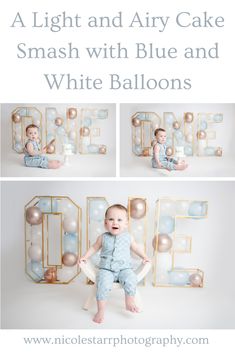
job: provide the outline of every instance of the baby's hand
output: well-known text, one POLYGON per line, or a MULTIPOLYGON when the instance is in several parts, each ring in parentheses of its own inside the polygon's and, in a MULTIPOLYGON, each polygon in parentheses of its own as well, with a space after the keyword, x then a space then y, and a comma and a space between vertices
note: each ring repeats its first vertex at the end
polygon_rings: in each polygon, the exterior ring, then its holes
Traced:
POLYGON ((77 263, 80 264, 82 263, 80 262, 85 262, 86 264, 87 260, 85 257, 80 257, 82 258, 79 258, 77 263))
POLYGON ((146 257, 142 259, 143 264, 148 263, 146 262, 150 262, 150 259, 147 257, 146 257))
POLYGON ((47 147, 46 146, 42 148, 42 153, 46 153, 47 151, 47 147))

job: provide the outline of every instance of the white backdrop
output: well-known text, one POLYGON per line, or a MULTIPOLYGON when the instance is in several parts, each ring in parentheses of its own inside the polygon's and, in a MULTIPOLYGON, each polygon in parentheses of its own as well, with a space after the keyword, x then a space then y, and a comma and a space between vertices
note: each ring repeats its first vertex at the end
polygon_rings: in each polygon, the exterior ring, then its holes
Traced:
POLYGON ((174 112, 177 117, 183 117, 184 112, 194 112, 196 118, 197 114, 206 112, 211 113, 223 113, 223 122, 219 124, 215 124, 213 130, 216 130, 216 142, 212 141, 213 145, 220 146, 223 148, 223 155, 221 158, 217 157, 199 157, 195 156, 186 158, 189 164, 189 168, 182 172, 173 172, 164 174, 166 176, 202 176, 235 176, 235 145, 234 141, 235 121, 235 104, 172 104, 122 104, 120 109, 121 123, 120 133, 121 139, 121 144, 120 148, 121 156, 121 176, 162 176, 162 172, 151 168, 151 157, 141 157, 135 156, 132 152, 132 145, 131 116, 138 111, 144 111, 155 112, 162 118, 164 112, 174 112))
MULTIPOLYGON (((23 177, 21 176, 51 177, 58 177, 69 176, 74 177, 89 176, 93 177, 104 176, 115 176, 116 164, 115 156, 116 152, 116 108, 114 104, 78 104, 74 103, 68 104, 43 104, 22 103, 18 104, 2 104, 1 124, 2 146, 1 150, 2 162, 2 171, 1 175, 10 177, 14 176, 23 177), (34 106, 42 112, 43 117, 43 121, 45 121, 45 109, 49 107, 56 107, 59 113, 65 115, 66 109, 70 107, 92 109, 108 109, 108 118, 102 121, 100 132, 100 137, 96 138, 97 143, 107 145, 107 153, 104 155, 87 155, 78 153, 75 155, 69 157, 70 161, 70 166, 63 166, 59 169, 55 170, 44 170, 40 168, 25 168, 23 161, 23 154, 16 153, 12 148, 11 112, 19 106, 34 106)), ((63 156, 59 155, 58 156, 48 155, 48 159, 58 159, 63 161, 63 156)))
POLYGON ((144 181, 95 182, 55 181, 39 182, 14 181, 2 183, 2 324, 4 328, 98 328, 91 319, 95 311, 95 307, 89 312, 84 312, 81 308, 89 289, 84 283, 84 278, 81 274, 71 285, 41 285, 33 283, 24 272, 24 205, 36 195, 53 195, 68 196, 82 207, 83 217, 82 237, 83 241, 83 252, 85 248, 85 222, 86 196, 105 196, 110 204, 118 202, 126 204, 128 197, 140 196, 147 198, 149 211, 148 226, 148 241, 147 250, 148 256, 152 256, 151 240, 153 232, 155 201, 161 197, 183 198, 187 199, 208 200, 209 204, 208 218, 204 220, 192 221, 190 232, 193 238, 191 255, 182 256, 181 264, 202 269, 205 273, 205 285, 204 289, 192 288, 153 288, 152 283, 152 274, 148 276, 146 286, 140 289, 144 303, 144 312, 136 316, 123 312, 123 299, 116 294, 112 295, 107 307, 106 322, 100 328, 133 328, 147 329, 164 328, 168 329, 179 328, 234 328, 235 318, 235 308, 233 304, 235 292, 234 267, 234 249, 235 245, 234 228, 235 182, 206 182, 200 181, 162 182, 144 181))

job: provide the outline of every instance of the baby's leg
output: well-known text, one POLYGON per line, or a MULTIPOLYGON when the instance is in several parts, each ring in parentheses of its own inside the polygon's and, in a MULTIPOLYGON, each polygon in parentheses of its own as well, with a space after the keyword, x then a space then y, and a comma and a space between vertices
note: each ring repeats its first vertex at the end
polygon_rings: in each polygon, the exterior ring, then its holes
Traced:
POLYGON ((188 164, 184 163, 180 164, 175 165, 175 170, 185 170, 188 166, 188 164))
POLYGON ((61 164, 61 162, 57 160, 51 160, 49 161, 48 162, 48 168, 51 169, 56 169, 60 168, 61 164))
POLYGON ((119 281, 123 288, 124 288, 125 294, 125 299, 126 309, 132 312, 138 312, 140 311, 138 307, 136 306, 135 302, 135 298, 137 282, 137 278, 133 270, 129 269, 124 269, 126 270, 121 270, 119 274, 119 281))
POLYGON ((110 291, 111 291, 114 279, 114 275, 113 272, 104 269, 100 269, 98 273, 97 278, 97 291, 96 295, 97 303, 97 312, 93 319, 94 322, 98 323, 102 323, 104 319, 104 312, 107 298, 110 291))

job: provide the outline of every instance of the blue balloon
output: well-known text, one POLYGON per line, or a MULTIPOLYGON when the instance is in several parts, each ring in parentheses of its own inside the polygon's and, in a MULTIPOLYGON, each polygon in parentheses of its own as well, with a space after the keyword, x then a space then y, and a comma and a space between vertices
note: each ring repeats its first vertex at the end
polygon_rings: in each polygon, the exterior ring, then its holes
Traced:
POLYGON ((83 124, 84 127, 88 127, 92 125, 92 119, 88 117, 84 119, 83 124))
POLYGON ((183 286, 187 284, 189 284, 189 273, 181 271, 169 271, 169 283, 175 285, 183 286))
POLYGON ((142 147, 138 145, 134 145, 133 150, 136 155, 140 156, 142 153, 142 147))
POLYGON ((179 141, 179 140, 183 140, 184 136, 182 131, 180 130, 176 130, 174 133, 175 138, 179 141))
POLYGON ((99 109, 101 110, 98 110, 97 114, 97 118, 100 119, 104 119, 108 118, 108 110, 103 109, 99 109))
POLYGON ((20 153, 23 152, 23 147, 21 143, 17 143, 16 142, 15 147, 16 152, 20 153))
POLYGON ((66 133, 66 132, 64 128, 60 126, 60 128, 59 126, 56 130, 57 134, 62 136, 67 134, 66 133))
POLYGON ((223 120, 223 114, 215 114, 213 117, 213 121, 217 123, 224 121, 223 120))
POLYGON ((97 200, 99 199, 90 201, 89 214, 91 220, 94 221, 100 222, 104 220, 105 216, 106 209, 108 208, 108 204, 106 200, 97 200))
POLYGON ((174 218, 173 218, 169 216, 162 216, 161 218, 160 216, 159 227, 159 233, 168 234, 173 232, 175 227, 175 222, 174 218))
POLYGON ((171 138, 167 137, 166 140, 166 144, 167 148, 168 146, 172 146, 173 144, 173 142, 171 138))
POLYGON ((165 116, 165 120, 168 125, 171 125, 173 123, 174 119, 174 115, 171 113, 165 113, 164 118, 165 116))
POLYGON ((192 156, 193 154, 193 150, 191 146, 187 145, 184 147, 184 152, 186 156, 192 156))
POLYGON ((47 143, 51 142, 55 137, 52 133, 51 133, 47 134, 47 135, 46 139, 47 143))
POLYGON ((51 198, 40 198, 40 199, 37 206, 39 207, 42 212, 46 213, 57 212, 58 208, 57 200, 53 198, 51 202, 51 198))
POLYGON ((46 110, 47 114, 46 117, 47 115, 48 120, 55 120, 56 116, 57 116, 57 112, 55 108, 49 108, 46 110))
POLYGON ((215 149, 216 148, 212 147, 209 146, 204 149, 206 155, 211 156, 215 155, 215 149))
POLYGON ((93 144, 91 144, 87 146, 88 152, 90 153, 94 153, 95 154, 99 153, 99 145, 93 144))
POLYGON ((190 203, 188 212, 189 216, 194 216, 201 217, 206 215, 207 211, 207 206, 205 202, 195 201, 194 201, 190 203))
POLYGON ((32 261, 28 263, 27 267, 27 271, 30 276, 37 282, 38 282, 43 279, 44 275, 44 271, 42 267, 42 262, 32 261))
POLYGON ((63 243, 64 247, 63 248, 63 252, 70 252, 77 253, 78 249, 78 237, 77 233, 68 233, 66 232, 63 238, 63 243))
POLYGON ((203 119, 200 123, 200 130, 206 130, 208 125, 206 121, 204 120, 203 119))

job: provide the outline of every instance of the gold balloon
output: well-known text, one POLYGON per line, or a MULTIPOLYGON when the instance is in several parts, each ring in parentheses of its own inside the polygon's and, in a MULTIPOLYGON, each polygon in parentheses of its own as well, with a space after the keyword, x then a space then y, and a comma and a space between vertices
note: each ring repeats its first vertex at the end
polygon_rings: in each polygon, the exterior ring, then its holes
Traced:
POLYGON ((55 124, 56 126, 60 126, 63 125, 63 119, 59 117, 58 116, 55 120, 55 124))
POLYGON ((190 284, 194 287, 201 287, 202 285, 203 280, 201 275, 199 273, 195 273, 191 275, 190 274, 189 280, 190 284))
POLYGON ((221 157, 222 155, 222 148, 220 147, 218 147, 215 152, 215 155, 221 157))
POLYGON ((20 123, 21 122, 21 118, 20 114, 16 113, 13 113, 15 114, 12 114, 12 121, 15 123, 20 123))
POLYGON ((55 146, 53 144, 49 144, 47 147, 47 153, 49 154, 53 154, 55 151, 55 146))
POLYGON ((71 119, 75 119, 77 116, 77 109, 75 108, 69 108, 68 118, 71 119))
POLYGON ((49 268, 44 274, 44 278, 47 283, 52 283, 56 281, 57 279, 57 277, 56 268, 49 268))
POLYGON ((136 117, 132 119, 132 125, 136 127, 139 127, 141 124, 141 120, 138 118, 136 117))
POLYGON ((201 140, 206 139, 207 134, 206 133, 204 130, 199 130, 197 133, 198 140, 199 138, 201 140))
POLYGON ((168 156, 172 156, 173 154, 173 148, 169 146, 169 147, 166 148, 166 155, 168 156))
POLYGON ((178 121, 174 121, 176 122, 173 122, 173 128, 177 130, 178 129, 180 128, 180 123, 178 121))
POLYGON ((33 225, 37 225, 42 223, 42 214, 41 209, 35 206, 31 206, 33 207, 29 207, 26 211, 26 220, 29 224, 33 225))
POLYGON ((89 136, 90 132, 90 129, 87 127, 82 127, 80 130, 80 135, 84 137, 87 136, 89 136))
POLYGON ((188 112, 184 114, 184 121, 188 123, 192 123, 194 119, 193 113, 188 112))
POLYGON ((138 219, 139 219, 145 216, 146 212, 146 203, 144 199, 137 198, 130 200, 130 214, 131 218, 138 219))
POLYGON ((169 236, 168 234, 159 234, 158 239, 158 251, 161 252, 166 252, 170 250, 172 246, 172 240, 169 236))
POLYGON ((144 156, 149 156, 150 154, 149 148, 144 148, 142 154, 144 156))
POLYGON ((64 253, 64 254, 62 258, 62 262, 65 266, 69 266, 71 267, 75 265, 77 263, 78 259, 77 255, 71 252, 68 252, 64 253))
POLYGON ((107 149, 105 145, 101 145, 99 148, 99 153, 102 154, 106 154, 107 150, 107 149))

